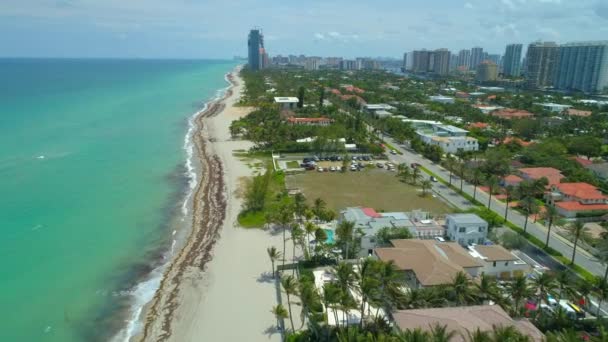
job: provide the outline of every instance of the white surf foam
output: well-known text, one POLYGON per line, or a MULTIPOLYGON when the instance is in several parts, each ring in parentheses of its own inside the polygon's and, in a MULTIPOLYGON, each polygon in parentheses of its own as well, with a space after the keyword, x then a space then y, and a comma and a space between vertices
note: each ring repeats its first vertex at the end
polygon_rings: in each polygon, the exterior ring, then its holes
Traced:
MULTIPOLYGON (((141 332, 143 325, 141 318, 143 307, 153 299, 154 295, 158 289, 169 260, 173 257, 177 243, 177 239, 172 239, 172 243, 169 252, 164 255, 163 259, 167 261, 152 271, 145 281, 140 282, 130 291, 125 294, 132 298, 132 304, 126 326, 111 340, 117 342, 127 342, 134 336, 141 332)), ((204 112, 208 108, 209 104, 220 99, 232 86, 228 78, 229 73, 225 73, 224 79, 229 85, 224 88, 218 90, 213 98, 206 102, 202 109, 193 114, 188 120, 188 129, 184 141, 184 149, 186 152, 186 175, 189 179, 187 193, 182 204, 182 215, 181 220, 184 221, 188 218, 188 209, 190 202, 198 181, 194 164, 194 148, 193 135, 196 127, 195 122, 196 118, 204 112)), ((173 230, 172 236, 176 235, 177 231, 173 230)))

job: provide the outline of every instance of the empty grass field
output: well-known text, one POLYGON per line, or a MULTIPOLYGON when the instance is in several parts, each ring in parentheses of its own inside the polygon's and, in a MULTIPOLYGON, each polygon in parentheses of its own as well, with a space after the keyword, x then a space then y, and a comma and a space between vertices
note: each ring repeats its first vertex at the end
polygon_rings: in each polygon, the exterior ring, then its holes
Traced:
POLYGON ((392 211, 406 211, 421 209, 439 215, 451 212, 451 208, 439 199, 434 197, 429 194, 425 197, 421 197, 420 187, 408 185, 399 181, 394 172, 374 168, 358 172, 334 173, 310 171, 301 174, 286 176, 286 188, 291 189, 299 188, 311 203, 316 198, 322 198, 327 204, 329 208, 338 211, 349 206, 360 206, 371 207, 377 210, 392 211))

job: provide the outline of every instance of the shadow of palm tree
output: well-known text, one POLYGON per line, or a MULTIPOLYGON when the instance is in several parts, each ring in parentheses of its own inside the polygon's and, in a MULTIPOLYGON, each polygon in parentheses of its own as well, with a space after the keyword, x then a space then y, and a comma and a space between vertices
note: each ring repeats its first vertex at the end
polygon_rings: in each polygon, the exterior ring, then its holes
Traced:
POLYGON ((271 283, 275 281, 275 279, 272 274, 271 272, 264 272, 260 274, 256 280, 259 283, 271 283))

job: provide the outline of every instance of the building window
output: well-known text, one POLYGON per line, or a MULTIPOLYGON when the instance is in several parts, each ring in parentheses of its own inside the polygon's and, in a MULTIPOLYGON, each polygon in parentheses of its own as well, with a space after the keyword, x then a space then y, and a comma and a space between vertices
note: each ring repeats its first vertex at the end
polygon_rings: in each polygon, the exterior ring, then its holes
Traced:
POLYGON ((493 262, 493 267, 496 267, 496 261, 493 262))
POLYGON ((484 227, 479 227, 478 230, 480 232, 484 232, 484 227))
POLYGON ((504 265, 504 266, 508 266, 508 261, 506 261, 504 265))
POLYGON ((461 234, 462 233, 466 232, 466 228, 464 227, 459 227, 458 230, 461 234))

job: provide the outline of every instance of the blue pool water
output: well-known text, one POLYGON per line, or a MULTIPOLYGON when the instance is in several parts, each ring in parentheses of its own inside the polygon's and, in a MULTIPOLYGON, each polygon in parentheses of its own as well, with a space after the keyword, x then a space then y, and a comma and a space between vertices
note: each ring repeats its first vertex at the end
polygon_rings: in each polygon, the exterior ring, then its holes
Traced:
POLYGON ((334 231, 329 229, 324 229, 326 233, 327 237, 326 241, 324 241, 328 244, 334 244, 334 231))

